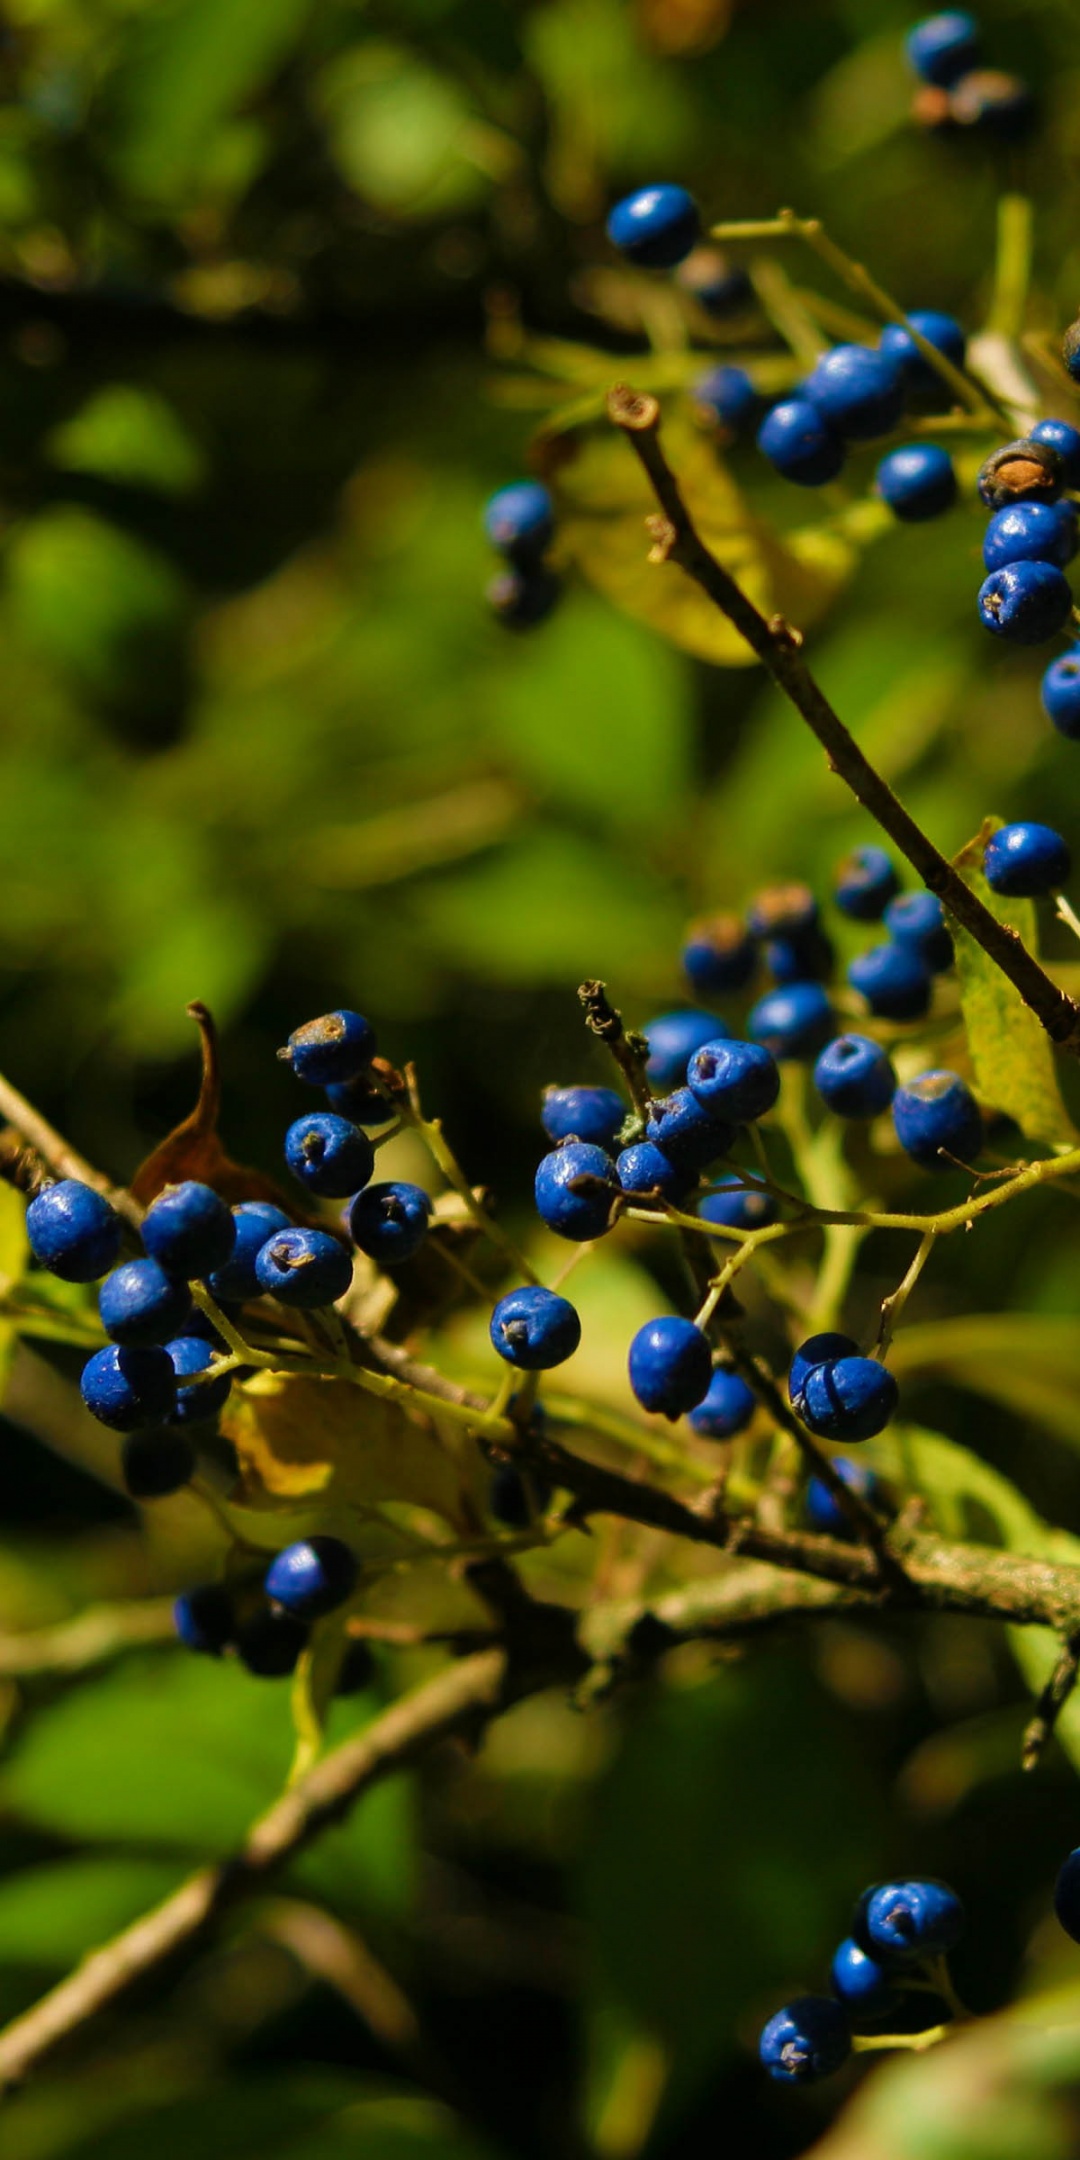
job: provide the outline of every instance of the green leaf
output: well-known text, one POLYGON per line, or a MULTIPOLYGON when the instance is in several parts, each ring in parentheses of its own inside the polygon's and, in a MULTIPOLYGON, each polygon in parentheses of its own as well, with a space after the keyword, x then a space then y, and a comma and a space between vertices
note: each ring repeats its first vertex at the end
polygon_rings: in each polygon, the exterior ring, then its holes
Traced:
POLYGON ((1080 1448, 1080 1337, 1074 1320, 1034 1314, 970 1314, 902 1329, 890 1353, 890 1363, 899 1378, 939 1379, 1001 1403, 1023 1417, 1034 1420, 1075 1448, 1080 1448))
POLYGON ((429 939, 450 959, 499 981, 577 983, 585 973, 630 982, 642 977, 667 981, 682 914, 663 885, 645 866, 570 833, 543 827, 524 834, 516 846, 471 869, 441 880, 425 898, 429 939))
POLYGON ((46 442, 46 456, 59 469, 95 473, 115 481, 145 486, 167 495, 183 496, 195 491, 201 483, 205 468, 201 453, 166 400, 153 391, 130 384, 110 384, 95 393, 77 414, 53 431, 46 442))
POLYGON ((145 2160, 148 2152, 157 2160, 229 2160, 356 2160, 361 2153, 365 2160, 495 2160, 493 2148, 476 2140, 448 2109, 415 2091, 372 2091, 341 2073, 309 2071, 280 2076, 263 2068, 257 2077, 237 2077, 159 2106, 136 2106, 124 2120, 64 2146, 64 2160, 145 2160))
POLYGON ((179 196, 202 177, 201 168, 218 127, 246 100, 270 81, 286 60, 313 10, 311 0, 199 0, 169 0, 148 10, 127 40, 122 65, 113 85, 109 154, 129 185, 143 195, 165 201, 179 196))
POLYGON ((485 196, 494 178, 508 177, 519 156, 510 138, 478 120, 458 83, 397 45, 368 37, 329 64, 318 79, 315 94, 326 125, 331 156, 347 183, 382 211, 400 217, 423 217, 467 208, 485 196))
POLYGON ((181 1877, 180 1865, 162 1861, 94 1855, 49 1862, 0 1879, 0 1962, 67 1967, 169 1893, 181 1877))
POLYGON ((124 682, 135 665, 172 656, 186 606, 183 583, 166 558, 106 521, 78 508, 56 508, 43 512, 14 533, 8 552, 8 573, 21 631, 50 659, 96 693, 111 693, 124 682))
MULTIPOLYGON (((1056 1148, 1076 1145, 1078 1136, 1060 1096, 1051 1044, 1041 1024, 1013 986, 964 927, 950 918, 964 1019, 977 1093, 982 1100, 1011 1117, 1026 1137, 1056 1148)), ((982 874, 982 857, 987 839, 1002 821, 987 818, 977 836, 955 857, 955 865, 968 886, 1001 922, 1014 929, 1029 952, 1037 954, 1037 927, 1033 902, 995 894, 982 874)))

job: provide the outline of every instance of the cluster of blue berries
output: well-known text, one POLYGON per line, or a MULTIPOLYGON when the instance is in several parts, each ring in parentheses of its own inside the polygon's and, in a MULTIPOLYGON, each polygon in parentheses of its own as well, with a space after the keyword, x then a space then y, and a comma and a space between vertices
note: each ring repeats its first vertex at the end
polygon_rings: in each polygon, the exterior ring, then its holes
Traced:
POLYGON ((916 24, 906 40, 907 58, 921 84, 913 102, 913 115, 920 124, 935 132, 977 132, 1004 143, 1019 141, 1030 131, 1037 113, 1030 86, 1019 76, 982 66, 977 20, 965 10, 946 10, 916 24))
MULTIPOLYGON (((349 1547, 335 1536, 317 1534, 287 1546, 274 1556, 260 1582, 243 1577, 235 1581, 206 1584, 183 1594, 175 1601, 174 1620, 177 1636, 187 1649, 216 1657, 231 1649, 250 1673, 261 1678, 283 1678, 292 1673, 310 1638, 311 1623, 341 1608, 354 1594, 359 1578, 359 1563, 349 1547)), ((341 1695, 356 1693, 369 1684, 374 1670, 370 1650, 362 1640, 347 1638, 334 1692, 341 1695)))
POLYGON ((484 526, 488 539, 504 559, 505 566, 487 587, 487 598, 492 611, 506 627, 519 630, 531 628, 549 616, 559 596, 559 581, 543 559, 554 534, 554 507, 548 490, 540 481, 525 479, 506 485, 490 498, 484 510, 484 526))
POLYGON ((787 2083, 808 2083, 837 2071, 850 2056, 855 2031, 882 2035, 923 2008, 916 2030, 941 2022, 951 2015, 948 1982, 941 1997, 934 1992, 934 1984, 942 1985, 941 1962, 960 1940, 966 1922, 961 1902, 949 1885, 930 1879, 884 1881, 865 1890, 857 1903, 849 1935, 840 1943, 831 1965, 832 1996, 802 1996, 780 2010, 766 2024, 759 2039, 759 2057, 773 2079, 787 2083))
POLYGON ((1078 542, 1077 514, 1071 501, 1061 499, 1065 485, 1080 485, 1080 432, 1064 421, 1051 419, 1035 423, 1029 436, 998 448, 985 460, 978 477, 979 498, 993 512, 984 538, 983 557, 988 574, 977 596, 982 623, 995 634, 1021 644, 1042 644, 1065 628, 1074 602, 1064 569, 1076 553, 1078 542))

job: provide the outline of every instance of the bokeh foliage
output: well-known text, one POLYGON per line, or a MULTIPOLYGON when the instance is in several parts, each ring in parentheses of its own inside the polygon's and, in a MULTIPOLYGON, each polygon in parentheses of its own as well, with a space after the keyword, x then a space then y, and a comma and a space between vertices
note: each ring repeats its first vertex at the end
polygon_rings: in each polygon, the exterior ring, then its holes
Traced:
MULTIPOLYGON (((689 659, 581 581, 543 632, 514 642, 485 617, 479 503, 523 462, 532 419, 483 348, 485 308, 516 302, 530 329, 609 347, 611 373, 631 373, 638 348, 593 313, 605 208, 623 186, 661 174, 687 181, 717 217, 814 210, 907 304, 946 305, 973 326, 989 301, 999 189, 1030 186, 1036 202, 1035 331, 1071 318, 1079 290, 1080 34, 1071 0, 987 0, 993 57, 1030 75, 1046 110, 1036 154, 1021 163, 916 137, 899 50, 906 0, 370 0, 6 0, 0 56, 0 1065, 92 1155, 123 1176, 191 1099, 190 997, 209 1002, 224 1027, 228 1126, 238 1152, 274 1170, 291 1098, 272 1051, 297 1019, 341 1001, 371 1012, 392 1055, 414 1055, 470 1169, 524 1209, 540 1082, 603 1071, 580 1037, 575 982, 604 974, 634 1020, 678 995, 677 938, 684 916, 782 874, 818 878, 866 826, 759 674, 689 659)), ((963 1980, 980 2010, 1076 1972, 1045 1923, 1048 1881, 1075 1832, 1075 1774, 1062 1750, 1026 1785, 1017 1770, 1023 1695, 1004 1646, 944 1620, 888 1633, 838 1625, 715 1671, 688 1657, 668 1686, 581 1716, 558 1701, 522 1706, 476 1759, 370 1801, 170 1996, 150 1996, 4 2114, 10 2160, 126 2160, 137 2151, 277 2160, 465 2160, 571 2151, 585 2122, 598 2160, 655 2152, 802 2153, 836 2103, 764 2093, 744 2049, 781 1991, 816 1985, 853 1893, 876 1870, 923 1867, 955 1877, 975 1915, 963 1980), (424 2045, 340 1961, 354 1925, 421 2007, 424 2045), (339 1928, 319 1965, 312 1913, 339 1928)), ((12 1745, 0 1781, 0 2005, 10 2013, 204 1854, 221 1852, 279 1785, 290 1747, 283 1695, 162 1651, 80 1682, 0 1695, 12 1745)), ((1037 710, 1038 657, 991 650, 973 618, 981 526, 971 513, 874 541, 816 624, 813 660, 839 710, 944 848, 960 848, 988 813, 1043 815, 1074 829, 1080 765, 1037 710)), ((1044 1516, 1080 1533, 1071 1203, 1041 1194, 951 1252, 896 1357, 992 1516, 996 1464, 1044 1516)), ((3 1433, 0 1621, 12 1629, 191 1579, 204 1544, 196 1509, 182 1498, 137 1518, 105 1481, 93 1434, 71 1424, 61 1351, 16 1371, 11 1426, 3 1433)), ((1039 2040, 1017 2018, 932 2063, 887 2070, 821 2150, 894 2160, 1056 2160, 1075 2148, 1076 2042, 1039 2040)), ((589 1385, 618 1397, 621 1345, 656 1296, 638 1249, 596 1271, 589 1385)), ((788 534, 821 515, 738 451, 731 486, 788 534)), ((858 1287, 867 1314, 897 1271, 879 1239, 858 1287)), ((414 1672, 407 1654, 387 1661, 386 1688, 414 1672)), ((467 1369, 475 1347, 464 1328, 447 1345, 467 1369)))

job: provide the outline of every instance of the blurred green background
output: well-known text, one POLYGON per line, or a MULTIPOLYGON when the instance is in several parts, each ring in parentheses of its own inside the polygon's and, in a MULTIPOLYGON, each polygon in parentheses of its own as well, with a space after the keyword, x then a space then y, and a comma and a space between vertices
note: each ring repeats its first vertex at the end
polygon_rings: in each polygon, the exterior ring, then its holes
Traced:
MULTIPOLYGON (((717 218, 815 211, 906 305, 946 306, 973 329, 989 301, 1000 190, 1030 188, 1037 206, 1033 331, 1061 329, 1080 297, 1080 22, 1073 0, 986 0, 988 56, 1034 82, 1044 125, 1026 155, 925 139, 911 127, 897 0, 5 0, 0 47, 0 1067, 100 1165, 122 1178, 192 1101, 191 998, 210 1004, 224 1031, 226 1134, 236 1153, 274 1172, 294 1096, 272 1053, 298 1020, 340 1003, 369 1012, 391 1058, 414 1057, 471 1173, 521 1211, 535 1157, 539 1084, 604 1074, 580 1027, 576 982, 600 974, 635 1022, 677 998, 680 924, 777 876, 822 877, 868 829, 759 674, 695 663, 576 583, 546 629, 518 641, 487 617, 481 503, 526 464, 529 418, 499 391, 484 320, 514 299, 530 331, 601 343, 624 374, 638 348, 590 312, 607 207, 632 184, 679 178, 717 218)), ((809 2148, 838 2100, 765 2091, 747 2047, 782 1994, 817 1986, 854 1892, 887 1866, 954 1877, 976 1916, 960 1978, 981 2010, 1076 1963, 1045 1929, 1048 1880, 1076 1832, 1075 1774, 1059 1753, 1030 1781, 1017 1770, 1022 1691, 1001 1643, 945 1621, 879 1631, 835 1625, 716 1671, 691 1658, 660 1688, 585 1717, 546 1698, 509 1718, 481 1755, 372 1802, 174 1988, 145 1996, 4 2111, 4 2160, 173 2160, 197 2148, 206 2160, 434 2160, 700 2152, 780 2160, 809 2148)), ((1 1686, 12 1751, 0 1777, 0 2008, 11 2014, 202 1854, 223 1850, 281 1781, 290 1746, 284 1695, 161 1651, 73 1685, 1 1686)), ((813 663, 842 713, 946 850, 960 846, 991 810, 1079 829, 1080 756, 1044 723, 1036 693, 1043 657, 991 647, 974 618, 981 524, 967 511, 870 548, 812 638, 813 663)), ((61 1373, 39 1368, 31 1420, 59 1454, 7 1426, 0 1463, 0 1621, 10 1629, 189 1579, 199 1534, 179 1501, 147 1521, 87 1473, 61 1373)), ((872 2126, 874 2160, 1057 2160, 1078 2149, 1065 2059, 1019 2073, 1010 2115, 896 2099, 872 2126)), ((1071 1316, 1077 1280, 1071 1209, 1047 1195, 951 1252, 917 1317, 1008 1308, 1071 1316)), ((919 1413, 1004 1467, 1039 1508, 1080 1531, 1078 1376, 1066 1361, 1053 1416, 924 1385, 919 1413)), ((737 450, 731 470, 756 507, 793 526, 821 514, 737 450)), ((631 1264, 608 1288, 616 1334, 647 1278, 631 1264)), ((859 1297, 868 1312, 899 1257, 871 1245, 859 1297)))

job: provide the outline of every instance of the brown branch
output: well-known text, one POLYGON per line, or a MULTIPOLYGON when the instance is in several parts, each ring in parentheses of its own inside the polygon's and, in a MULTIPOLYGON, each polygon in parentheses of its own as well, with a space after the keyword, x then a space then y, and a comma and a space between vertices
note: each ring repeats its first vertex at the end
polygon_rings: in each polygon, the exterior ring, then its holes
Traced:
POLYGON ((610 1004, 604 982, 591 978, 579 986, 578 997, 584 1008, 587 1026, 610 1050, 625 1078, 635 1108, 642 1118, 646 1115, 652 1095, 645 1068, 649 1049, 644 1038, 627 1033, 620 1011, 610 1004))
POLYGON ((1080 1678, 1080 1634, 1074 1634, 1063 1642, 1057 1661, 1039 1697, 1033 1714, 1024 1732, 1022 1743, 1021 1766, 1025 1772, 1036 1767, 1051 1736, 1059 1716, 1080 1678))
POLYGON ((4 1076, 0 1074, 0 1116, 17 1131, 57 1179, 72 1179, 85 1183, 101 1193, 132 1226, 138 1228, 142 1221, 143 1211, 127 1191, 114 1185, 83 1159, 4 1076))
POLYGON ((76 1616, 48 1627, 0 1634, 0 1678, 18 1678, 44 1674, 73 1674, 103 1663, 133 1648, 175 1639, 172 1598, 155 1598, 112 1605, 92 1606, 76 1616))
POLYGON ((707 548, 696 530, 659 440, 660 410, 656 399, 619 384, 608 394, 608 416, 628 436, 658 500, 663 516, 647 521, 655 542, 651 560, 674 562, 696 582, 747 642, 820 741, 834 770, 906 857, 923 881, 1001 969, 1059 1048, 1080 1057, 1080 1007, 1055 985, 1009 925, 1000 924, 921 829, 859 747, 821 690, 802 657, 802 634, 778 615, 767 620, 707 548))

